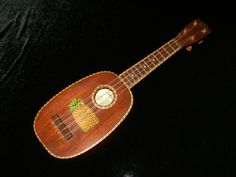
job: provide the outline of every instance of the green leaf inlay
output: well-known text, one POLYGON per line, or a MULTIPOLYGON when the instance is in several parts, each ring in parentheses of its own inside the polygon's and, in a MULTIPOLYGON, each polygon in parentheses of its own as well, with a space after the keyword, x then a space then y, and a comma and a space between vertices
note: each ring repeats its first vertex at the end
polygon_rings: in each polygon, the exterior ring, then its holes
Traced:
POLYGON ((76 98, 72 99, 72 101, 68 104, 70 105, 68 105, 71 112, 72 112, 78 108, 82 103, 82 101, 76 98))

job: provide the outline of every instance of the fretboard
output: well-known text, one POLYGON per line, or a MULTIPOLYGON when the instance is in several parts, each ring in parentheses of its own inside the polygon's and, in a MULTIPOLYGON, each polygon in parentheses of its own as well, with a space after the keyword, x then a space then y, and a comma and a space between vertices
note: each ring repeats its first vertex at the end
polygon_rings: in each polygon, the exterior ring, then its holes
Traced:
POLYGON ((139 82, 154 70, 169 58, 179 50, 181 49, 181 47, 176 41, 174 37, 173 39, 168 42, 147 56, 140 61, 123 72, 119 75, 119 77, 127 86, 127 87, 131 88, 139 82))

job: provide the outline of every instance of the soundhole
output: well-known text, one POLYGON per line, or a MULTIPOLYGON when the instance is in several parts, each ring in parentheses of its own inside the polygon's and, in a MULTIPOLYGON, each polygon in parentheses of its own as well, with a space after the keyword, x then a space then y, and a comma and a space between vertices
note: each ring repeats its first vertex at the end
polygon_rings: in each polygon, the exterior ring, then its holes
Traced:
POLYGON ((93 99, 96 106, 102 109, 106 109, 110 107, 115 103, 116 99, 117 95, 116 97, 116 93, 115 91, 112 87, 108 86, 100 86, 95 90, 94 94, 93 99))

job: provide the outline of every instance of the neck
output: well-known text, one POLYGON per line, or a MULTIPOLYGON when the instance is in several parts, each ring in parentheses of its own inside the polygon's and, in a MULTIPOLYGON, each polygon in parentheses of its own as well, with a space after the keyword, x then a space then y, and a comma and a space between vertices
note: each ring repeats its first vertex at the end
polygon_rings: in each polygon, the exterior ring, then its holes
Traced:
POLYGON ((125 83, 128 88, 132 88, 134 86, 158 67, 179 50, 181 49, 181 46, 177 43, 175 37, 168 42, 147 56, 140 61, 129 68, 123 72, 119 75, 120 79, 125 83))

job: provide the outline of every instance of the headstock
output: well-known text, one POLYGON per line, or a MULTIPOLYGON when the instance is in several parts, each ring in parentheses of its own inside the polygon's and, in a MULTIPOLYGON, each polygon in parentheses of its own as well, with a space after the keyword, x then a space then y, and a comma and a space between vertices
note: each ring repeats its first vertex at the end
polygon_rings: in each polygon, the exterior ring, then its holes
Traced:
POLYGON ((176 41, 182 48, 187 47, 186 49, 189 50, 191 50, 191 45, 197 42, 201 42, 204 37, 211 33, 211 29, 203 22, 199 19, 195 20, 189 24, 183 29, 181 30, 175 38, 176 41))

